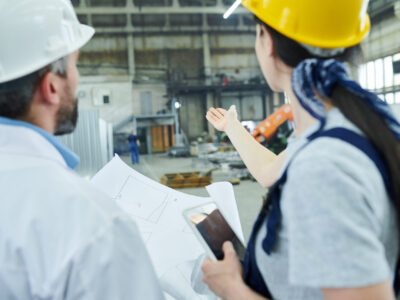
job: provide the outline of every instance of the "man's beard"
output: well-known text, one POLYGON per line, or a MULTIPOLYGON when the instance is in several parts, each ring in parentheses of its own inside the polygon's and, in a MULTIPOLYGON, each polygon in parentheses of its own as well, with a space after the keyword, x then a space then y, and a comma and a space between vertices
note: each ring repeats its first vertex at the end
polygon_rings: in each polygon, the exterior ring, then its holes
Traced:
POLYGON ((57 122, 54 135, 58 136, 63 135, 71 133, 75 130, 77 124, 78 116, 78 99, 73 97, 69 88, 66 88, 64 94, 61 98, 61 106, 57 114, 57 122))

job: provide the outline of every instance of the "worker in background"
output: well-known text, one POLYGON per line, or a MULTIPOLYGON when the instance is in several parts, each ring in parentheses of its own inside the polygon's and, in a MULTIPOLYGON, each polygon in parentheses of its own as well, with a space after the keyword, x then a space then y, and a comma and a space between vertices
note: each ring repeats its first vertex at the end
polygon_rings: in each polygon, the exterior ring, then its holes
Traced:
POLYGON ((133 165, 137 163, 139 163, 139 151, 140 141, 137 136, 135 131, 131 131, 133 132, 128 136, 129 145, 131 154, 131 160, 133 165))
POLYGON ((239 262, 231 244, 227 241, 223 246, 225 258, 217 262, 206 261, 203 265, 204 280, 213 291, 223 299, 340 300, 392 300, 399 289, 399 274, 397 265, 399 256, 400 167, 400 125, 392 113, 389 106, 374 94, 361 88, 350 76, 343 61, 350 62, 352 58, 360 57, 360 43, 370 30, 370 20, 367 14, 368 0, 327 0, 281 1, 243 0, 242 4, 256 16, 257 28, 255 50, 264 76, 274 91, 287 93, 293 109, 297 135, 289 144, 279 169, 271 171, 267 164, 278 159, 261 149, 239 123, 234 106, 227 111, 211 109, 207 115, 208 120, 217 128, 226 132, 250 170, 255 169, 262 174, 263 165, 278 178, 270 189, 267 200, 253 228, 243 266, 239 262))
POLYGON ((78 157, 58 141, 55 136, 69 133, 74 130, 78 115, 76 93, 79 75, 77 70, 78 50, 88 42, 94 33, 93 28, 80 24, 69 0, 0 0, 0 118, 0 299, 116 299, 163 299, 163 295, 144 245, 135 224, 111 199, 73 172, 79 161, 78 157))

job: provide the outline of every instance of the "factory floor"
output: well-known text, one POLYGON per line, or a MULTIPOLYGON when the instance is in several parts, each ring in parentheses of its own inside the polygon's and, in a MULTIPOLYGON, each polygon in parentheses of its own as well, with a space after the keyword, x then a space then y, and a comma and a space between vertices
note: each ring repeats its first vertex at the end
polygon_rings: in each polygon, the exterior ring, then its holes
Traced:
MULTIPOLYGON (((198 171, 205 172, 211 169, 212 165, 198 158, 172 158, 164 154, 155 154, 151 155, 141 155, 139 164, 132 166, 135 170, 152 179, 159 182, 160 178, 166 173, 173 173, 198 171)), ((254 222, 262 203, 262 197, 267 191, 257 183, 250 180, 242 180, 240 184, 234 186, 234 191, 244 235, 246 240, 248 239, 254 222)), ((226 166, 222 166, 222 170, 217 170, 213 172, 213 182, 223 181, 229 178, 227 176, 229 172, 226 166)), ((179 190, 185 193, 206 197, 208 194, 205 188, 186 188, 179 190)), ((131 165, 130 156, 122 154, 121 158, 129 165, 131 165)))

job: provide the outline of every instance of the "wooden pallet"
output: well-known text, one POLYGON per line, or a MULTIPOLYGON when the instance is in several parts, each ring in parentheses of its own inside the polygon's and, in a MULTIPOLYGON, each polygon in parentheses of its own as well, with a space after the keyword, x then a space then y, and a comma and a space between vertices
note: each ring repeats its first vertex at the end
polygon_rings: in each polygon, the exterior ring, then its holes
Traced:
POLYGON ((211 184, 212 183, 211 179, 211 175, 200 176, 200 172, 187 172, 185 173, 169 173, 164 175, 160 180, 161 183, 167 186, 175 189, 182 188, 203 187, 211 184))

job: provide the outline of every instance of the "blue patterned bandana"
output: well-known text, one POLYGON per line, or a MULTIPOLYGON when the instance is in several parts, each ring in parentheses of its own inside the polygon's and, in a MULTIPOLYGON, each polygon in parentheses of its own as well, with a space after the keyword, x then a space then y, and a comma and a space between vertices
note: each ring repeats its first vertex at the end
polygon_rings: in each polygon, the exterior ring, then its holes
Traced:
POLYGON ((344 64, 334 59, 323 60, 315 59, 307 59, 300 63, 295 69, 292 74, 292 87, 295 94, 303 108, 315 118, 324 122, 326 117, 326 111, 324 106, 321 101, 317 98, 316 93, 321 95, 326 98, 330 98, 336 84, 339 84, 364 101, 366 105, 370 106, 374 111, 382 116, 388 126, 400 141, 400 124, 392 112, 390 106, 376 95, 364 89, 350 77, 344 64))

